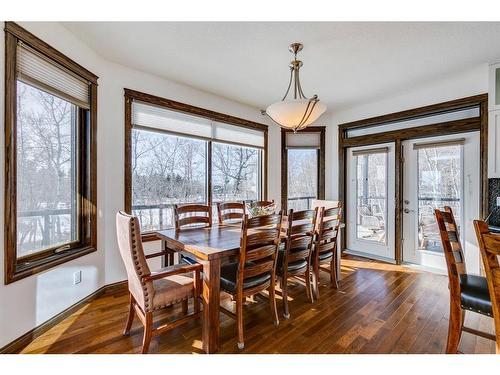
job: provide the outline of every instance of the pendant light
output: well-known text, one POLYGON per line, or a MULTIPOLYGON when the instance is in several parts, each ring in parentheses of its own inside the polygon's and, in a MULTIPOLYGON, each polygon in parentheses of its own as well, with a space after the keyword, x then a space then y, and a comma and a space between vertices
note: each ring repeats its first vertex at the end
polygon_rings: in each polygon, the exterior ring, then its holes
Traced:
POLYGON ((303 93, 299 77, 299 71, 303 64, 301 60, 297 60, 297 53, 303 49, 302 43, 292 43, 289 47, 289 51, 294 54, 294 59, 290 64, 290 78, 288 87, 282 100, 268 106, 266 110, 262 110, 261 113, 270 117, 273 122, 286 129, 290 129, 295 132, 305 128, 310 125, 320 117, 326 110, 326 106, 320 102, 317 94, 308 99, 303 93), (287 98, 292 88, 293 92, 293 98, 287 98))

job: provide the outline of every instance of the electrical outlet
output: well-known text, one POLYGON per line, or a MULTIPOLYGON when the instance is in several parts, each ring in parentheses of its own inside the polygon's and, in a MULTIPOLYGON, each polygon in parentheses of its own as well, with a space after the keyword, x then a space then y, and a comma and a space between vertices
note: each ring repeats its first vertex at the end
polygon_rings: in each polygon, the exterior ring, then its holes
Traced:
POLYGON ((500 206, 500 197, 496 197, 496 206, 500 206))
POLYGON ((81 283, 82 279, 82 271, 80 270, 73 274, 73 281, 74 285, 81 283))

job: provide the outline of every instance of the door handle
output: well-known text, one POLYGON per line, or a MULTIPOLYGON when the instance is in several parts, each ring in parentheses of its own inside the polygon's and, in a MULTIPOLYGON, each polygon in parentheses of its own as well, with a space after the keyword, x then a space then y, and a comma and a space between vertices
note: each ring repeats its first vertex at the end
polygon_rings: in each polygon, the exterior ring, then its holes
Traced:
POLYGON ((403 212, 409 214, 407 213, 414 212, 415 212, 415 210, 411 210, 407 208, 406 207, 403 211, 403 212))

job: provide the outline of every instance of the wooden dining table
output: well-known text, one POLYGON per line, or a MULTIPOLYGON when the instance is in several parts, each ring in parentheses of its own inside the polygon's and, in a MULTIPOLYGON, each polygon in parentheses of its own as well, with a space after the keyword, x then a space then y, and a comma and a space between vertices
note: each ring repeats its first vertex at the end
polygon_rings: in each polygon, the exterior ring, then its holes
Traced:
MULTIPOLYGON (((216 353, 219 347, 220 328, 219 324, 220 304, 220 279, 221 265, 233 259, 237 259, 240 247, 241 225, 216 225, 211 227, 197 228, 188 228, 178 232, 173 229, 163 230, 156 232, 158 238, 166 243, 167 248, 196 259, 196 261, 203 265, 203 323, 202 336, 203 350, 207 353, 216 353)), ((340 254, 338 254, 339 262, 336 263, 340 271, 340 254)))

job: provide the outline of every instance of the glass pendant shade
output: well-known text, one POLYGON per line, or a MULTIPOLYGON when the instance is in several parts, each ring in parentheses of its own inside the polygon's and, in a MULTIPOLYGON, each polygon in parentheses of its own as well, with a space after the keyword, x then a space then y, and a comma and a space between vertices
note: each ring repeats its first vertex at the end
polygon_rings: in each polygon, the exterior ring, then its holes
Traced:
POLYGON ((299 71, 303 64, 301 60, 297 60, 297 53, 301 51, 304 46, 300 43, 292 43, 289 47, 289 51, 294 54, 294 60, 289 64, 290 72, 290 77, 288 87, 282 100, 268 106, 266 110, 261 110, 261 113, 268 116, 271 120, 283 128, 292 130, 295 132, 305 128, 317 120, 326 110, 326 105, 320 102, 317 95, 307 98, 303 92, 300 82, 299 75, 299 71), (288 96, 293 91, 293 99, 289 99, 288 96))
POLYGON ((266 113, 271 119, 282 127, 288 129, 299 130, 304 128, 316 121, 326 110, 326 106, 321 102, 308 99, 292 99, 290 100, 286 100, 274 103, 267 107, 266 113))

